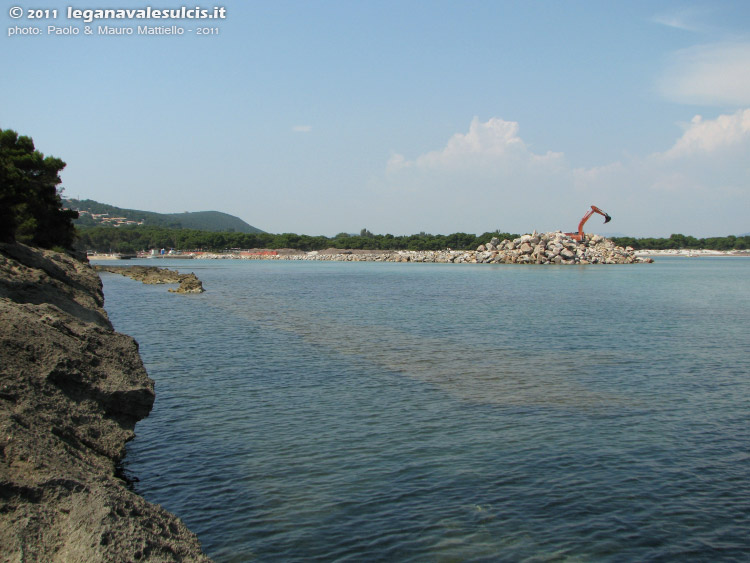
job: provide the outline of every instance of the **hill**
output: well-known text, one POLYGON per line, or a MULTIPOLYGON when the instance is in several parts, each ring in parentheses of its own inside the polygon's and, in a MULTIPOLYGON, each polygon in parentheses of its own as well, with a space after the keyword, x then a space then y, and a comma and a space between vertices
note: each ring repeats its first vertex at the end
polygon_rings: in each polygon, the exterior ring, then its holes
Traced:
POLYGON ((154 212, 121 208, 87 199, 81 200, 63 198, 63 205, 67 208, 74 209, 79 212, 79 217, 73 224, 81 227, 104 226, 140 225, 179 229, 190 229, 216 232, 263 233, 264 231, 250 225, 238 217, 217 211, 205 211, 163 214, 154 212))

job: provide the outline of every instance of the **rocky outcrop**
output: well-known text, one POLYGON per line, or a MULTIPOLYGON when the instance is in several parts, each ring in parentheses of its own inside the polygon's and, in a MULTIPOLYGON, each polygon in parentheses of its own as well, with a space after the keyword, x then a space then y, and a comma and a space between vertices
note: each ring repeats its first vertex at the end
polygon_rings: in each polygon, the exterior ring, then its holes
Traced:
POLYGON ((64 254, 33 249, 19 244, 0 244, 0 561, 207 561, 194 534, 176 517, 132 492, 116 474, 137 421, 147 416, 154 402, 154 387, 143 366, 135 340, 114 331, 104 310, 100 278, 91 267, 64 254))
POLYGON ((94 267, 96 271, 120 274, 142 282, 146 284, 180 284, 177 289, 169 289, 168 291, 176 293, 203 293, 204 289, 201 282, 194 273, 184 274, 164 268, 160 268, 155 266, 116 266, 96 265, 94 267))

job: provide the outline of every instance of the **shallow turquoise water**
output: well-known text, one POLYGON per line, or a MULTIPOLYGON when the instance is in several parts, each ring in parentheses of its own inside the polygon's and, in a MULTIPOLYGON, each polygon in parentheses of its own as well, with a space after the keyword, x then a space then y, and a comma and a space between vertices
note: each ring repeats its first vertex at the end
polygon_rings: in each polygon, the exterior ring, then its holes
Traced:
POLYGON ((651 265, 564 267, 253 261, 163 261, 158 265, 196 272, 208 291, 199 296, 170 295, 163 286, 146 286, 120 276, 103 274, 106 307, 116 329, 135 337, 158 394, 153 413, 136 427, 137 438, 129 445, 126 467, 141 494, 182 517, 215 561, 572 561, 749 560, 750 544, 750 259, 662 259, 651 265))

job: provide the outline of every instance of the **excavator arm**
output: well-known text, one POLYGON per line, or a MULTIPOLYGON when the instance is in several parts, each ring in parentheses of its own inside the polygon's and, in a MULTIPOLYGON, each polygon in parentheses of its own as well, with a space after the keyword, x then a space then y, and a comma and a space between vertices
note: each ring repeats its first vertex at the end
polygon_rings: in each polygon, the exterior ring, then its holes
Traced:
POLYGON ((592 205, 590 210, 588 210, 581 220, 579 224, 577 233, 567 233, 565 234, 576 240, 582 240, 584 236, 584 232, 583 229, 584 225, 593 214, 597 213, 605 217, 604 224, 608 223, 611 219, 611 218, 608 214, 597 207, 592 205))

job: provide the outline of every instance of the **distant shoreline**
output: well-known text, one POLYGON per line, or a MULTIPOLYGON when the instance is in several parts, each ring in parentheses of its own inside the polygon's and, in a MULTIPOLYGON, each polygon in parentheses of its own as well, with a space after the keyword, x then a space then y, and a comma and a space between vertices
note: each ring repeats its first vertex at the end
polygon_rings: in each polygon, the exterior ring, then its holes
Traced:
MULTIPOLYGON (((255 259, 298 260, 334 260, 361 261, 379 259, 385 261, 394 261, 382 257, 398 254, 405 257, 409 255, 418 255, 428 253, 459 252, 450 250, 440 251, 373 250, 351 249, 330 249, 318 251, 306 251, 291 249, 252 249, 247 251, 215 252, 198 251, 181 253, 173 256, 154 256, 144 255, 123 257, 115 253, 111 254, 96 254, 88 256, 89 261, 98 261, 140 259, 236 259, 240 260, 255 259)), ((743 250, 729 251, 721 251, 701 249, 669 249, 665 250, 648 249, 633 251, 634 255, 641 258, 656 257, 750 257, 750 251, 743 250)))
POLYGON ((691 257, 750 257, 750 251, 744 250, 722 251, 703 249, 675 249, 657 250, 651 249, 649 250, 636 250, 635 255, 644 257, 648 256, 652 257, 657 256, 661 257, 666 256, 691 257))
MULTIPOLYGON (((393 250, 389 251, 347 250, 332 248, 307 252, 288 249, 274 250, 261 249, 237 250, 230 253, 215 253, 172 251, 168 254, 158 256, 187 259, 295 260, 326 261, 412 262, 425 263, 459 263, 530 264, 545 265, 626 264, 654 262, 650 257, 637 257, 632 247, 618 247, 613 241, 598 235, 586 235, 580 238, 562 232, 540 233, 534 232, 511 240, 494 237, 489 243, 479 245, 476 250, 393 250)), ((158 255, 153 250, 150 255, 140 254, 141 258, 154 258, 158 255)), ((112 258, 130 258, 134 256, 121 255, 112 258)))

